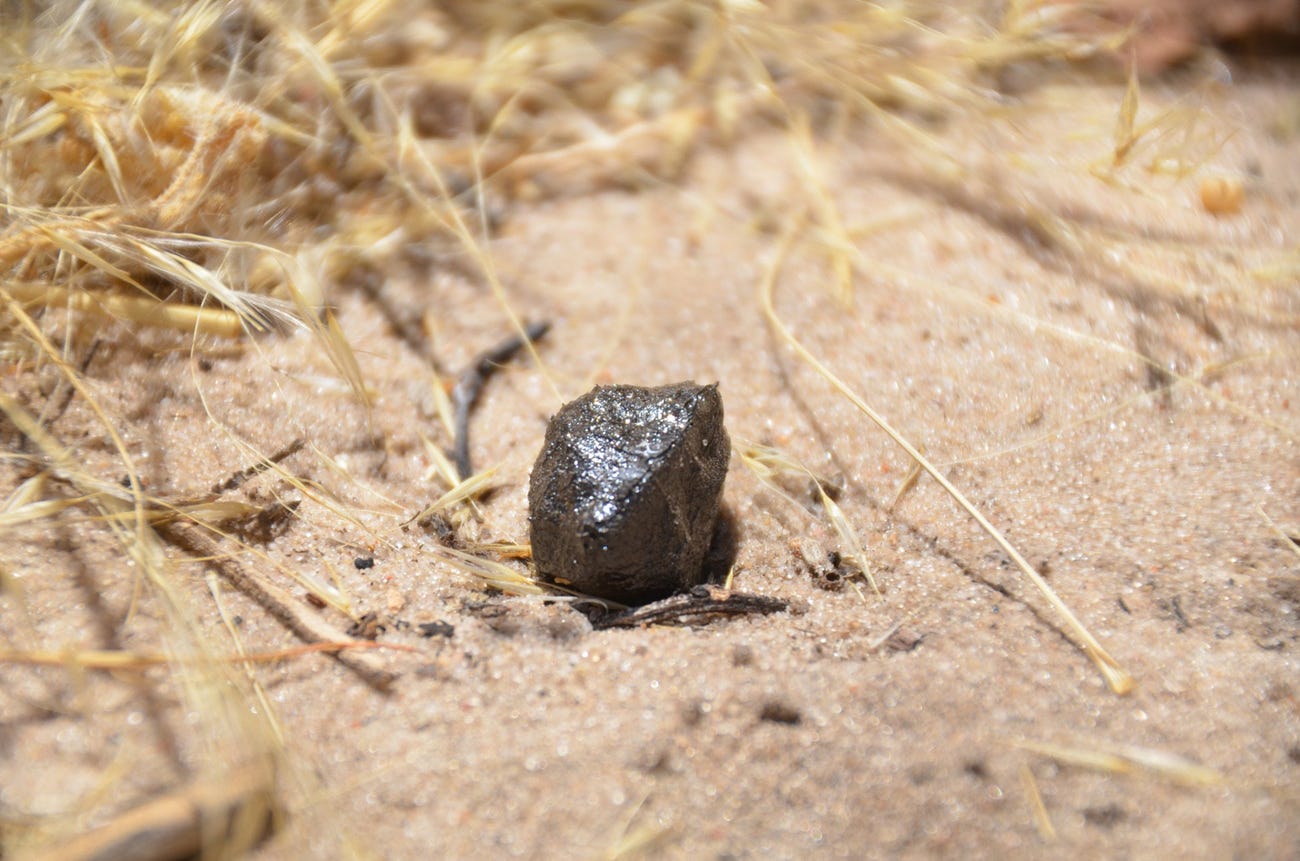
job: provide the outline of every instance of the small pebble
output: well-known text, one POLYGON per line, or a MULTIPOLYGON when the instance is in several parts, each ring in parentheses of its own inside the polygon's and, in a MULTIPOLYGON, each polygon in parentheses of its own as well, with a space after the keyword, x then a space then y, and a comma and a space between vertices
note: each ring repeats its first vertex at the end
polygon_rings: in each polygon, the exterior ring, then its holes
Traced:
POLYGON ((436 621, 434 622, 421 623, 417 625, 420 636, 426 638, 441 637, 450 639, 453 636, 455 629, 453 625, 444 621, 436 621))
POLYGON ((1217 216, 1230 215, 1240 212, 1245 198, 1244 188, 1241 180, 1219 176, 1203 178, 1199 186, 1199 195, 1203 208, 1209 213, 1217 216))
POLYGON ((770 700, 765 702, 760 712, 760 718, 765 721, 789 725, 798 725, 802 719, 801 712, 796 708, 783 700, 770 700))

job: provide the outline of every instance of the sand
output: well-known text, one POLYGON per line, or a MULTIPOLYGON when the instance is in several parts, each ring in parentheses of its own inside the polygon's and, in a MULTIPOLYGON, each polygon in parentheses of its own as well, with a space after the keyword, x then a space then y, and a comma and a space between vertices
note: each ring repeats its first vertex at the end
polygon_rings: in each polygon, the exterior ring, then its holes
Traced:
MULTIPOLYGON (((872 126, 819 134, 813 164, 840 212, 855 262, 850 296, 838 296, 831 231, 806 230, 779 270, 774 306, 799 340, 934 461, 1037 568, 1137 683, 1128 697, 1114 694, 1047 603, 931 479, 907 485, 911 461, 776 336, 761 314, 757 291, 805 185, 788 133, 757 127, 730 147, 707 147, 675 183, 577 193, 507 206, 489 247, 513 314, 554 323, 537 350, 492 377, 472 418, 474 464, 495 467, 496 486, 457 540, 525 542, 528 475, 550 413, 597 382, 720 382, 732 441, 774 445, 835 485, 882 593, 853 576, 833 590, 804 559, 843 548, 806 480, 787 477, 777 495, 733 457, 724 497, 740 532, 733 588, 789 601, 789 612, 689 626, 598 631, 565 601, 495 593, 439 556, 437 532, 408 520, 444 492, 425 445, 450 446, 431 391, 512 331, 507 314, 465 254, 444 246, 396 249, 370 284, 332 283, 328 297, 370 389, 367 409, 306 331, 192 352, 190 340, 111 326, 84 373, 119 429, 149 494, 186 500, 299 437, 307 444, 283 463, 312 493, 269 471, 225 495, 241 501, 301 500, 298 516, 240 560, 306 604, 306 589, 286 571, 334 584, 355 615, 375 613, 377 642, 412 649, 365 652, 394 679, 382 690, 329 654, 199 671, 102 672, 65 666, 0 665, 0 798, 7 857, 31 857, 143 800, 272 749, 281 817, 256 859, 484 857, 1090 857, 1287 858, 1300 853, 1300 554, 1277 532, 1300 533, 1300 362, 1295 264, 1300 198, 1294 70, 1270 65, 1196 97, 1230 139, 1184 179, 1125 165, 1110 183, 1087 169, 1109 163, 1120 86, 1047 87, 1025 111, 934 126, 935 138, 963 170, 951 184, 872 126), (1204 176, 1239 178, 1247 192, 1240 214, 1210 215, 1196 192, 1204 176), (1053 235, 1042 213, 1067 213, 1078 230, 1053 235), (408 336, 423 315, 432 321, 427 341, 408 336)), ((292 648, 302 641, 209 563, 168 546, 177 573, 170 607, 117 557, 102 525, 87 517, 4 539, 0 624, 8 649, 180 649, 193 637, 218 655, 292 648)), ((76 398, 50 427, 90 473, 116 481, 122 466, 96 417, 76 398)), ((38 407, 63 391, 50 367, 7 372, 0 387, 38 407)), ((1143 111, 1176 105, 1184 85, 1147 88, 1143 111)), ((32 473, 12 458, 0 465, 4 495, 32 473)), ((344 613, 319 612, 343 630, 344 613)))

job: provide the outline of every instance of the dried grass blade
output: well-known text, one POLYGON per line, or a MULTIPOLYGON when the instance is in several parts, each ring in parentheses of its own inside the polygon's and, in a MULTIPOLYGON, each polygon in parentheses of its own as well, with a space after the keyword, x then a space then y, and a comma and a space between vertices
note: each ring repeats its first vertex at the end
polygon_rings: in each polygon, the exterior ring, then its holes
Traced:
POLYGON ((62 128, 67 122, 67 116, 56 102, 48 102, 29 115, 15 128, 9 133, 0 138, 0 149, 19 146, 42 138, 52 134, 62 128))
POLYGON ((197 333, 226 338, 238 338, 244 333, 244 325, 238 314, 229 310, 199 306, 149 297, 124 295, 105 291, 91 291, 39 284, 19 283, 6 286, 12 296, 26 304, 39 304, 45 307, 62 307, 81 312, 101 314, 110 318, 186 333, 197 333))
POLYGON ((449 490, 436 500, 413 517, 409 522, 422 519, 464 502, 470 501, 475 497, 494 486, 495 473, 499 467, 492 467, 469 477, 463 481, 457 483, 449 490))
POLYGON ((1224 783, 1224 775, 1215 769, 1194 763, 1180 756, 1163 751, 1138 746, 1102 744, 1093 748, 1077 747, 1045 742, 1018 740, 1012 743, 1018 748, 1043 755, 1064 763, 1107 773, 1131 774, 1138 770, 1149 772, 1186 786, 1212 786, 1224 783))
POLYGON ((22 481, 0 505, 0 513, 6 513, 25 506, 38 500, 43 496, 47 483, 47 473, 42 471, 22 481))
MULTIPOLYGON (((263 510, 262 506, 254 505, 234 500, 214 500, 184 504, 153 507, 145 509, 145 518, 152 524, 164 523, 178 520, 191 521, 206 527, 213 527, 230 521, 255 515, 263 510)), ((136 516, 133 511, 118 511, 104 516, 104 519, 117 520, 133 520, 136 516)))
POLYGON ((1135 124, 1139 103, 1139 87, 1136 67, 1134 63, 1130 69, 1125 93, 1120 106, 1116 125, 1113 158, 1113 167, 1122 166, 1140 135, 1135 135, 1135 124))
POLYGON ((79 650, 73 651, 43 650, 25 651, 0 648, 0 663, 7 663, 40 666, 73 666, 79 668, 112 671, 137 669, 181 663, 191 664, 222 663, 273 663, 317 653, 329 653, 347 650, 372 650, 381 649, 418 653, 418 649, 400 644, 361 640, 342 640, 312 643, 264 652, 240 652, 236 654, 186 659, 169 654, 104 650, 79 650))
POLYGON ((100 123, 92 118, 89 122, 94 146, 100 160, 120 203, 125 206, 130 204, 129 196, 118 159, 107 134, 100 123))
POLYGON ((313 318, 313 326, 325 347, 332 363, 349 385, 355 395, 368 405, 370 398, 360 366, 348 341, 332 312, 326 311, 323 315, 323 321, 317 324, 313 318))
POLYGON ((247 328, 253 331, 265 331, 270 327, 267 315, 249 301, 249 296, 232 289, 213 272, 193 261, 174 253, 163 251, 146 242, 131 240, 131 249, 152 271, 174 283, 187 286, 199 293, 209 295, 223 306, 236 313, 247 328))
POLYGON ((488 585, 503 592, 516 595, 539 595, 548 594, 550 590, 545 587, 538 581, 505 564, 440 545, 431 545, 431 551, 459 570, 483 581, 488 585))
POLYGON ((1055 841, 1057 835, 1032 772, 1027 765, 1022 764, 1020 768, 1020 774, 1023 787, 1028 798, 1036 827, 1043 840, 1049 842, 1055 841))
POLYGON ((869 561, 861 546, 855 531, 840 507, 826 492, 819 482, 817 487, 821 503, 844 548, 848 551, 842 554, 850 559, 867 579, 873 591, 878 597, 881 593, 873 574, 869 561))
POLYGON ((1298 556, 1300 556, 1300 544, 1278 525, 1264 510, 1262 504, 1257 504, 1257 511, 1265 521, 1271 530, 1283 543, 1287 547, 1298 556))
POLYGON ((817 475, 804 465, 778 449, 738 439, 735 447, 742 461, 765 486, 802 510, 807 510, 773 480, 778 474, 791 472, 804 475, 814 484, 821 504, 832 527, 839 537, 842 556, 850 560, 866 578, 877 597, 881 594, 868 559, 849 520, 840 507, 825 490, 825 480, 817 475))
POLYGON ((426 454, 430 457, 432 475, 426 473, 426 478, 436 475, 445 484, 451 489, 461 483, 456 468, 444 452, 426 436, 421 433, 421 439, 425 447, 426 454))
POLYGON ((76 241, 70 236, 58 229, 58 224, 36 226, 36 231, 54 246, 90 266, 124 283, 143 289, 142 285, 127 271, 111 263, 103 256, 82 242, 76 241))
POLYGON ((0 532, 10 529, 20 524, 53 516, 67 509, 75 507, 84 503, 86 498, 40 500, 4 510, 0 515, 0 532))

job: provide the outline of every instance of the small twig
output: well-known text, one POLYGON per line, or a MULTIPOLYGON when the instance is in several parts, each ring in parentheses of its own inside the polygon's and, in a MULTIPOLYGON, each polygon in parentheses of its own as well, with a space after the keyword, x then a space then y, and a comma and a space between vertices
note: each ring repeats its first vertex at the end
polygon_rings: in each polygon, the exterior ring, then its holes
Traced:
POLYGON ((218 495, 238 487, 246 480, 276 465, 301 450, 305 444, 305 439, 297 438, 285 447, 266 458, 234 473, 223 482, 212 486, 211 494, 218 495))
POLYGON ((507 362, 527 344, 543 337, 550 328, 550 321, 540 321, 529 325, 524 329, 526 338, 515 336, 502 342, 479 356, 470 367, 460 375, 453 391, 452 399, 455 415, 455 438, 454 459, 461 482, 473 474, 469 450, 469 422, 470 412, 487 380, 497 368, 507 362))
MULTIPOLYGON (((48 416, 41 416, 41 424, 44 428, 54 424, 63 416, 71 402, 75 389, 70 385, 65 386, 61 399, 57 405, 48 416)), ((97 337, 91 344, 78 369, 80 375, 84 375, 99 349, 103 340, 97 337)))
POLYGON ((735 593, 718 587, 700 586, 687 594, 675 596, 605 618, 593 621, 593 629, 630 628, 653 624, 681 624, 713 618, 756 614, 763 615, 784 611, 789 608, 788 602, 780 599, 745 593, 735 593))

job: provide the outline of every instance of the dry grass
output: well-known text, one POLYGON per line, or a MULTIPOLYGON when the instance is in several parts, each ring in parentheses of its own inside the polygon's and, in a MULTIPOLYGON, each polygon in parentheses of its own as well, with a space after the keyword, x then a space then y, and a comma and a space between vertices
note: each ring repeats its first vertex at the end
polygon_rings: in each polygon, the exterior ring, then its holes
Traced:
POLYGON ((1096 742, 1078 746, 1022 740, 1014 743, 1016 747, 1052 758, 1058 762, 1107 773, 1128 775, 1141 774, 1191 787, 1207 787, 1224 783, 1224 775, 1216 770, 1191 762, 1180 756, 1164 751, 1130 745, 1096 742))
MULTIPOLYGON (((4 461, 27 472, 0 510, 0 533, 33 535, 65 519, 90 517, 116 540, 121 565, 143 573, 140 588, 166 608, 165 663, 176 690, 202 716, 203 747, 276 756, 282 736, 253 674, 231 673, 230 652, 240 665, 356 645, 306 624, 319 644, 274 654, 246 653, 230 624, 231 643, 204 643, 193 620, 221 609, 220 586, 211 584, 213 606, 194 606, 159 535, 164 518, 206 537, 214 557, 269 559, 228 525, 264 512, 217 498, 179 501, 153 497, 142 487, 122 429, 78 366, 100 340, 129 342, 147 329, 151 342, 203 356, 232 338, 251 351, 263 332, 305 328, 360 402, 368 395, 362 370, 331 311, 333 291, 361 268, 387 266, 421 242, 456 250, 486 282, 519 331, 523 328, 488 250, 493 209, 514 200, 673 182, 699 147, 727 145, 756 127, 786 128, 807 180, 800 233, 830 261, 836 298, 849 304, 863 264, 854 247, 855 229, 840 216, 812 164, 815 139, 825 131, 866 123, 897 140, 930 183, 959 203, 974 185, 996 190, 998 178, 952 153, 935 129, 947 115, 1002 107, 1001 76, 1086 60, 1120 41, 1081 35, 1076 5, 1011 2, 994 18, 946 3, 600 1, 417 3, 412 0, 347 0, 331 3, 86 1, 7 5, 0 15, 0 355, 3 365, 4 461), (95 413, 118 455, 117 474, 90 472, 59 437, 56 404, 37 385, 51 369, 68 392, 95 413), (242 705, 253 700, 267 705, 256 720, 242 705)), ((1095 168, 1107 181, 1132 185, 1133 166, 1190 174, 1222 140, 1198 135, 1195 104, 1141 120, 1136 81, 1119 109, 1113 158, 1095 168)), ((1065 256, 1088 260, 1122 241, 1031 200, 1009 198, 993 190, 979 205, 994 220, 1008 213, 1065 256)), ((62 652, 10 643, 0 660, 88 669, 141 669, 161 655, 92 650, 62 652)), ((492 484, 492 468, 462 482, 431 440, 428 452, 448 490, 415 517, 444 513, 458 525, 475 516, 475 499, 492 484)), ((1131 686, 1127 676, 983 516, 963 503, 1045 593, 1117 692, 1131 686)), ((536 595, 544 588, 505 563, 446 548, 448 560, 505 592, 536 595)), ((337 495, 276 465, 296 493, 369 530, 337 495)), ((279 574, 344 615, 353 615, 347 595, 316 577, 280 566, 279 574)), ((822 490, 823 504, 855 565, 876 585, 847 517, 822 490)), ((23 829, 12 845, 32 846, 80 825, 76 817, 23 829)), ((630 854, 662 837, 652 830, 627 834, 614 855, 630 854)), ((1192 301, 1185 288, 1136 271, 1174 301, 1192 301)), ((1295 260, 1261 262, 1261 277, 1292 277, 1295 260)), ((771 305, 771 280, 761 299, 774 326, 796 345, 771 305)), ((920 466, 949 487, 918 451, 895 436, 920 466)), ((439 411, 450 425, 446 392, 435 385, 439 411)))
POLYGON ((840 541, 844 556, 867 580, 876 595, 881 593, 873 573, 870 560, 863 550, 857 535, 848 518, 826 489, 827 481, 787 454, 774 448, 739 440, 736 451, 742 462, 764 485, 786 499, 799 510, 806 511, 777 481, 784 478, 805 478, 815 488, 821 509, 840 541))

